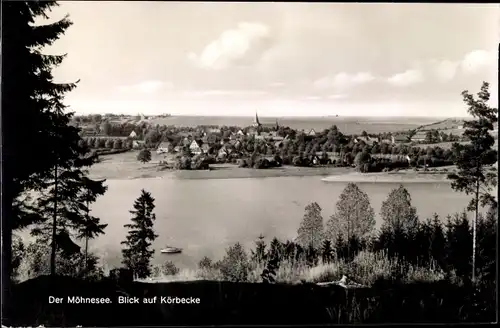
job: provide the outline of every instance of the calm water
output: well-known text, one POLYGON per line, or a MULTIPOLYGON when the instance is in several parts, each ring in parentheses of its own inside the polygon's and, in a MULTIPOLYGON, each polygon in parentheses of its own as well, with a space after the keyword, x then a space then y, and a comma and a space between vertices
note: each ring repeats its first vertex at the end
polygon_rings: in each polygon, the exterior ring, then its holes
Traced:
MULTIPOLYGON (((159 236, 154 246, 157 251, 154 262, 158 264, 167 259, 173 261, 180 267, 195 268, 198 261, 205 255, 215 259, 221 258, 227 245, 239 241, 249 248, 261 233, 267 237, 294 238, 306 205, 315 201, 322 207, 325 220, 333 213, 339 196, 346 184, 338 182, 334 183, 321 181, 321 177, 281 177, 277 178, 187 180, 167 179, 115 180, 108 180, 109 191, 93 206, 93 213, 109 224, 105 235, 91 242, 91 248, 103 256, 108 265, 120 265, 120 242, 124 239, 126 231, 122 226, 130 222, 132 205, 142 188, 150 192, 156 200, 156 216, 155 229, 159 236), (157 253, 166 244, 184 248, 183 254, 175 255, 162 255, 157 253)), ((448 183, 409 183, 405 185, 412 196, 413 205, 417 207, 420 218, 428 218, 435 212, 443 216, 462 210, 466 205, 469 197, 452 191, 448 183)), ((394 183, 359 183, 360 188, 366 192, 377 215, 390 190, 399 186, 394 183)))
MULTIPOLYGON (((296 129, 303 129, 307 130, 314 129, 318 132, 330 127, 335 124, 341 132, 348 134, 359 134, 364 130, 369 133, 374 133, 406 130, 415 128, 421 125, 433 123, 440 120, 440 118, 430 117, 340 117, 330 116, 332 117, 260 117, 260 122, 264 124, 275 124, 276 120, 283 126, 287 126, 296 129)), ((252 124, 254 117, 205 116, 171 116, 173 117, 155 119, 154 123, 159 124, 192 127, 200 125, 237 126, 248 126, 252 124)))

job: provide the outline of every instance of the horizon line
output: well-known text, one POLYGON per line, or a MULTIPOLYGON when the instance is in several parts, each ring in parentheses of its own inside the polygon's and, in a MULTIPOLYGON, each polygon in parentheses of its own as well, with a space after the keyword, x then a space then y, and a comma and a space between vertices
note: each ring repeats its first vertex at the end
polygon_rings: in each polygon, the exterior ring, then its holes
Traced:
MULTIPOLYGON (((470 115, 462 116, 441 116, 419 115, 357 115, 353 114, 347 115, 298 115, 265 115, 257 113, 260 118, 314 118, 371 118, 434 118, 438 119, 440 118, 444 119, 455 118, 470 118, 470 115)), ((145 116, 160 116, 165 114, 139 113, 134 114, 119 112, 78 112, 74 111, 74 116, 93 115, 106 115, 108 114, 122 116, 136 116, 141 114, 145 116)), ((219 114, 215 115, 209 114, 167 114, 171 115, 166 117, 218 117, 241 118, 243 117, 254 118, 256 114, 230 115, 223 115, 219 114)))

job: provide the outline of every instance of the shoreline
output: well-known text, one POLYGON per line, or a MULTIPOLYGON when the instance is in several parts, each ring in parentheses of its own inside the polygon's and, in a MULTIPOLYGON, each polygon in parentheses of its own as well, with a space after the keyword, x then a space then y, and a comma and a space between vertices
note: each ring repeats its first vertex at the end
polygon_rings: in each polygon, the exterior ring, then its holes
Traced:
POLYGON ((349 167, 302 167, 286 166, 277 168, 263 169, 257 169, 241 168, 233 164, 216 164, 212 166, 210 170, 183 170, 161 169, 156 165, 150 165, 124 174, 118 170, 104 174, 91 174, 91 177, 96 179, 117 180, 158 179, 195 180, 233 179, 293 177, 323 177, 322 180, 326 182, 362 182, 385 183, 412 182, 423 183, 449 182, 446 178, 446 172, 425 173, 421 172, 406 171, 373 173, 360 173, 349 167))
POLYGON ((360 173, 357 172, 338 176, 331 176, 321 179, 325 182, 343 182, 366 183, 452 183, 447 179, 445 174, 407 173, 360 173))

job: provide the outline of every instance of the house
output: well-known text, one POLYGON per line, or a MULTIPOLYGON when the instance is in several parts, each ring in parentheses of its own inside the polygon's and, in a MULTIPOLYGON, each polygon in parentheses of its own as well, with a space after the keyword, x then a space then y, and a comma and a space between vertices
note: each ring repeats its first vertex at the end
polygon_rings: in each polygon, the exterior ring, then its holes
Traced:
POLYGON ((157 154, 167 153, 171 153, 174 149, 174 148, 171 142, 165 141, 167 142, 161 142, 157 149, 157 154))
POLYGON ((248 127, 247 134, 251 136, 252 135, 257 135, 258 133, 258 132, 257 128, 253 127, 250 127, 249 129, 248 127))
POLYGON ((238 130, 236 134, 240 136, 244 136, 245 134, 241 129, 239 130, 238 130))
POLYGON ((412 138, 411 136, 411 141, 417 142, 421 142, 426 140, 426 138, 427 132, 423 131, 419 132, 417 132, 412 138))
POLYGON ((242 143, 238 140, 232 140, 228 143, 231 144, 233 147, 238 148, 241 144, 242 143))
POLYGON ((182 145, 185 146, 187 146, 191 144, 192 143, 190 139, 187 137, 185 137, 182 141, 182 145))
POLYGON ((138 149, 143 147, 144 146, 144 142, 143 141, 135 140, 134 140, 132 144, 132 148, 134 149, 138 149))
POLYGON ((221 129, 219 128, 206 128, 205 131, 206 134, 217 133, 221 133, 221 129))
POLYGON ((256 135, 254 136, 255 140, 265 140, 265 137, 262 135, 256 135))
POLYGON ((137 133, 134 131, 133 131, 129 134, 129 138, 136 138, 137 137, 137 133))
POLYGON ((315 136, 316 134, 316 133, 314 129, 311 129, 308 133, 309 136, 315 136))
POLYGON ((372 145, 374 143, 378 143, 378 138, 373 138, 368 136, 364 137, 362 136, 354 139, 354 142, 357 143, 362 141, 366 144, 368 145, 372 145))
POLYGON ((218 157, 225 157, 232 153, 233 150, 232 149, 225 146, 224 146, 220 148, 218 152, 218 157))
POLYGON ((404 134, 397 134, 399 135, 395 135, 391 136, 391 140, 393 144, 398 143, 405 143, 409 142, 408 137, 408 135, 404 134))
POLYGON ((201 148, 196 140, 193 140, 189 146, 190 151, 194 154, 197 155, 202 154, 203 152, 202 148, 201 148))
POLYGON ((208 144, 204 143, 203 145, 202 143, 201 149, 203 153, 208 153, 210 149, 210 146, 208 144))
POLYGON ((182 149, 182 147, 178 145, 179 146, 174 147, 174 152, 180 152, 182 149))

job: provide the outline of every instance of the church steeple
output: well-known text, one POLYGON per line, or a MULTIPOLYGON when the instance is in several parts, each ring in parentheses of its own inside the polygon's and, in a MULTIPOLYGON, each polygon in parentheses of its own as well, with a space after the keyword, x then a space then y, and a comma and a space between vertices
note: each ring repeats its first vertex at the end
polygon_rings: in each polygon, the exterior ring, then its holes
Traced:
POLYGON ((259 121, 258 115, 256 111, 255 115, 255 119, 253 123, 253 126, 256 127, 260 127, 261 125, 259 121))

